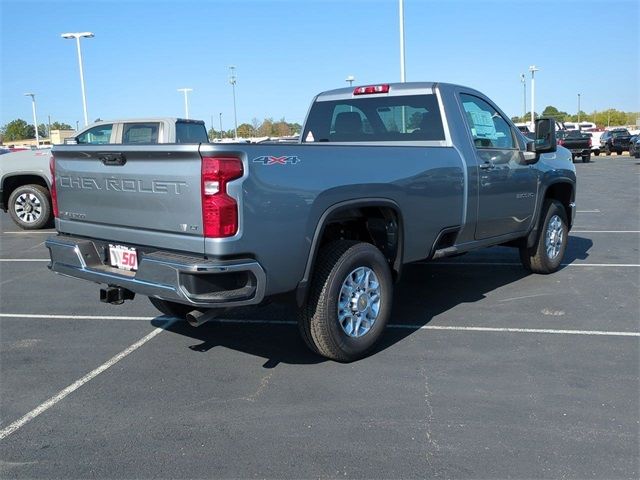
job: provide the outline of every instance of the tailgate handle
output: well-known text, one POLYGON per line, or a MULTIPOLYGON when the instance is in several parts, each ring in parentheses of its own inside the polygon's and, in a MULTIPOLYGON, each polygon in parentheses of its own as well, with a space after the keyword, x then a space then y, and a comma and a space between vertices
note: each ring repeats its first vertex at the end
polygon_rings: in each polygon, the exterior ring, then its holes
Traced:
POLYGON ((99 159, 104 165, 109 166, 121 166, 126 164, 126 156, 122 153, 104 153, 102 154, 98 154, 99 159))

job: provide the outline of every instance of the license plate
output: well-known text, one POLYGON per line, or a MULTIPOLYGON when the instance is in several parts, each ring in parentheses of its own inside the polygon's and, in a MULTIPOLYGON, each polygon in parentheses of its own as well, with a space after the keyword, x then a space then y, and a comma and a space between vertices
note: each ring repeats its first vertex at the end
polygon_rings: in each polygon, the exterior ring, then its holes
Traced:
POLYGON ((136 271, 138 268, 137 249, 119 245, 115 245, 109 244, 109 251, 110 265, 117 268, 130 271, 136 271))

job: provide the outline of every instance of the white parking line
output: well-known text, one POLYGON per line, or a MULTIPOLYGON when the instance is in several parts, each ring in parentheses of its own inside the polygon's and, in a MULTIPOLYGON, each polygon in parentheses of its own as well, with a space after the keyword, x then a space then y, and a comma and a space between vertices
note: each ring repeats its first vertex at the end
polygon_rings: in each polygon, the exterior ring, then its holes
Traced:
POLYGON ((640 230, 587 230, 573 230, 569 233, 633 233, 635 234, 640 233, 640 230))
MULTIPOLYGON (((529 328, 515 328, 462 326, 412 325, 406 324, 389 324, 388 327, 396 329, 429 330, 492 332, 548 334, 562 334, 596 336, 611 336, 640 337, 640 332, 605 331, 593 330, 553 329, 529 328)), ((148 321, 160 319, 172 322, 177 320, 166 316, 156 317, 141 317, 75 315, 27 314, 10 314, 2 313, 0 318, 41 319, 99 320, 115 320, 148 321)), ((228 324, 283 325, 297 325, 296 321, 278 320, 246 319, 227 319, 219 318, 209 321, 213 323, 228 324)), ((162 328, 167 329, 169 323, 162 328)))
POLYGON ((51 260, 49 259, 0 259, 0 262, 48 262, 51 260))
MULTIPOLYGON (((443 265, 452 266, 456 265, 461 266, 521 266, 521 262, 446 262, 434 261, 432 262, 424 261, 422 262, 414 262, 415 264, 428 265, 443 265)), ((600 267, 635 268, 640 267, 640 264, 613 264, 607 263, 603 264, 589 263, 572 263, 566 264, 564 263, 560 266, 567 267, 600 267)))
MULTIPOLYGON (((160 317, 144 316, 111 316, 89 315, 68 315, 46 314, 14 314, 0 313, 0 318, 11 318, 34 319, 48 319, 71 320, 115 320, 138 321, 150 321, 160 317)), ((163 316, 162 319, 169 318, 163 316)))
POLYGON ((1 430, 0 431, 0 440, 4 439, 41 414, 59 402, 67 396, 106 370, 155 337, 176 320, 169 320, 165 326, 156 329, 107 361, 44 402, 40 405, 22 417, 1 430))
POLYGON ((576 213, 600 213, 602 212, 598 209, 595 209, 591 210, 577 210, 576 213))
POLYGON ((5 232, 0 232, 0 234, 54 234, 55 236, 56 232, 54 231, 7 231, 5 232))

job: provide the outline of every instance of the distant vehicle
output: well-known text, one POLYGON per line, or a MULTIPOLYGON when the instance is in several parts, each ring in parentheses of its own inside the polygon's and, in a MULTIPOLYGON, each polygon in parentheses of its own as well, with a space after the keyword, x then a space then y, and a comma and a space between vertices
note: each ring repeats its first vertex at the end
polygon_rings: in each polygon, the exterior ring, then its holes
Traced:
POLYGON ((596 123, 583 121, 584 122, 563 122, 563 126, 565 130, 574 130, 591 132, 597 129, 596 123))
POLYGON ((591 148, 592 144, 591 135, 588 133, 583 133, 578 130, 562 130, 556 133, 557 143, 571 151, 572 156, 572 160, 579 156, 581 157, 583 163, 589 162, 591 157, 591 148))
POLYGON ((631 136, 629 132, 626 128, 614 128, 614 129, 605 131, 600 138, 600 149, 608 155, 615 151, 619 156, 625 151, 629 151, 629 144, 631 136))
MULTIPOLYGON (((51 179, 49 164, 51 149, 25 150, 12 153, 0 157, 0 209, 8 212, 15 223, 22 228, 27 230, 44 228, 51 224, 52 212, 50 191, 51 179)), ((94 145, 117 144, 136 145, 144 145, 164 143, 209 143, 204 121, 173 118, 157 118, 153 119, 119 120, 97 122, 78 132, 75 137, 67 139, 71 144, 94 145)), ((115 165, 126 160, 123 156, 113 155, 105 155, 102 163, 115 165)))
POLYGON ((209 143, 204 121, 175 118, 142 118, 124 120, 100 121, 90 125, 84 129, 79 131, 75 136, 65 139, 65 144, 84 144, 88 145, 115 144, 202 143, 209 143))
POLYGON ((11 150, 7 148, 0 148, 0 155, 4 154, 11 153, 11 150))
POLYGON ((630 156, 634 156, 634 158, 640 158, 640 133, 639 135, 635 135, 631 137, 629 145, 629 154, 630 156))

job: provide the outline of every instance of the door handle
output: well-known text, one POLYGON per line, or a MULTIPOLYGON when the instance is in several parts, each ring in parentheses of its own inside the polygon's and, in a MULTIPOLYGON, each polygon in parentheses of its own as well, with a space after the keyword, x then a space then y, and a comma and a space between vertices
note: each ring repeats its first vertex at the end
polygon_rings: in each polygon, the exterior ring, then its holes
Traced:
POLYGON ((483 170, 489 170, 494 168, 494 164, 488 161, 487 161, 482 164, 479 165, 479 168, 483 170))
POLYGON ((126 156, 122 153, 103 153, 98 155, 99 160, 105 165, 108 166, 121 166, 126 164, 126 156))

